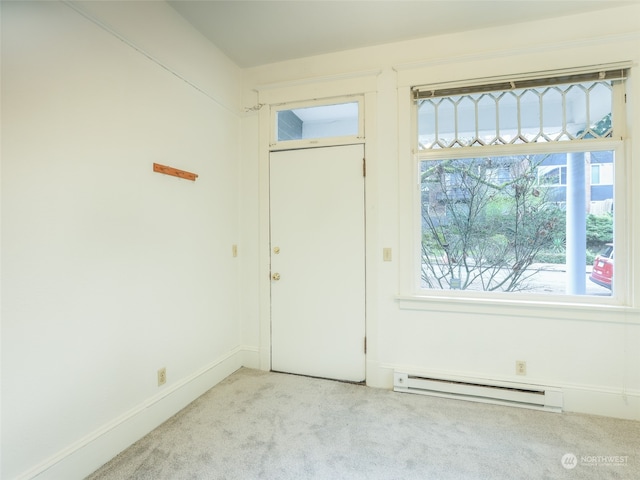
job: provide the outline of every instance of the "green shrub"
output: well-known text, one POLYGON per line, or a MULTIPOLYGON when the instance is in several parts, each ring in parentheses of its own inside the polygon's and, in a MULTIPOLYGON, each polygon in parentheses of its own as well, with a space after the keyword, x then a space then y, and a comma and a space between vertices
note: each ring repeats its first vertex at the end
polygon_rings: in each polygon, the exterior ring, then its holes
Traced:
MULTIPOLYGON (((543 252, 539 252, 535 259, 536 263, 564 264, 566 263, 566 256, 564 252, 545 251, 543 252)), ((586 265, 588 266, 592 265, 595 258, 597 254, 590 250, 587 250, 586 255, 586 265)))
POLYGON ((536 262, 540 263, 563 264, 566 263, 566 256, 564 252, 546 251, 540 251, 536 256, 536 262))
POLYGON ((613 218, 612 214, 598 215, 588 214, 586 220, 586 236, 587 248, 598 252, 607 243, 613 242, 613 218))

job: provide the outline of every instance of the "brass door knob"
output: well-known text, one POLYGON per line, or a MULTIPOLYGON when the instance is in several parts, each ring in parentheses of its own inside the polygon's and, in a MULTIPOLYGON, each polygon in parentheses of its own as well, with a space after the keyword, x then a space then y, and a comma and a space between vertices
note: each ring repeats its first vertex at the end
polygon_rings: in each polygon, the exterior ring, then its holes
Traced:
POLYGON ((272 278, 275 282, 276 281, 280 280, 280 274, 276 272, 272 274, 272 278))

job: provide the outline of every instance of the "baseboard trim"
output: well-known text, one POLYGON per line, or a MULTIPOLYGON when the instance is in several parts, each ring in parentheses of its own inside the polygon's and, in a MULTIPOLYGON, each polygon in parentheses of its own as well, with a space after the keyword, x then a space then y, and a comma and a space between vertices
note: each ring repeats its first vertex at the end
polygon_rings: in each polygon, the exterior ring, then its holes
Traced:
POLYGON ((260 369, 260 350, 258 347, 254 347, 246 345, 241 346, 243 353, 243 361, 242 366, 249 368, 256 369, 260 369))
POLYGON ((243 366, 244 348, 239 346, 204 367, 152 397, 44 461, 18 476, 15 480, 57 480, 82 479, 97 469, 112 458, 161 424, 218 383, 243 366))
POLYGON ((640 392, 633 390, 624 391, 616 389, 602 388, 590 386, 570 385, 566 385, 562 387, 564 393, 565 411, 570 412, 604 416, 629 420, 640 420, 640 392))
MULTIPOLYGON (((627 389, 627 390, 595 385, 587 385, 560 383, 547 379, 526 379, 529 383, 553 386, 560 389, 564 395, 563 412, 569 412, 603 416, 631 420, 640 420, 640 391, 627 389)), ((433 370, 423 369, 411 365, 377 364, 370 362, 367 369, 367 385, 378 388, 393 389, 393 370, 400 370, 409 371, 416 375, 431 376, 455 376, 471 378, 477 377, 479 381, 485 380, 504 381, 516 381, 520 379, 509 377, 492 376, 478 377, 477 373, 433 370)))
MULTIPOLYGON (((64 480, 84 478, 122 451, 161 424, 183 408, 241 367, 256 368, 260 355, 259 349, 246 346, 238 346, 226 354, 144 402, 18 476, 15 480, 64 480)), ((588 385, 556 385, 564 392, 564 411, 635 420, 640 420, 640 391, 625 391, 588 385)), ((414 372, 426 375, 448 373, 417 369, 413 366, 385 365, 367 362, 367 385, 378 388, 393 389, 393 370, 398 369, 410 369, 414 372)))

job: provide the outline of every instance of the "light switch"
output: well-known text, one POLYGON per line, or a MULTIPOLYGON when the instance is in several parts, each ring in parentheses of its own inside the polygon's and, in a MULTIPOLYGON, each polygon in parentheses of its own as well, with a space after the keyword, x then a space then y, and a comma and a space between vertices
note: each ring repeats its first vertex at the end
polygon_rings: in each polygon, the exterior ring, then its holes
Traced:
POLYGON ((383 261, 388 262, 390 262, 392 259, 392 249, 390 248, 383 248, 383 261))

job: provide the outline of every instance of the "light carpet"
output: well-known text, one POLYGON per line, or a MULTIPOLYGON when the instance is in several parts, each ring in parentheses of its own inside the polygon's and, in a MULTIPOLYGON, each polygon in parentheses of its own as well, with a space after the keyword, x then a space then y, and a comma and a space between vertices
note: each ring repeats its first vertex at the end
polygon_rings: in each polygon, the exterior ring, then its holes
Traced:
POLYGON ((332 381, 242 368, 88 477, 92 480, 135 479, 163 480, 184 479, 365 479, 369 480, 388 479, 503 479, 507 480, 544 479, 640 479, 640 422, 569 413, 560 414, 401 393, 332 381))

